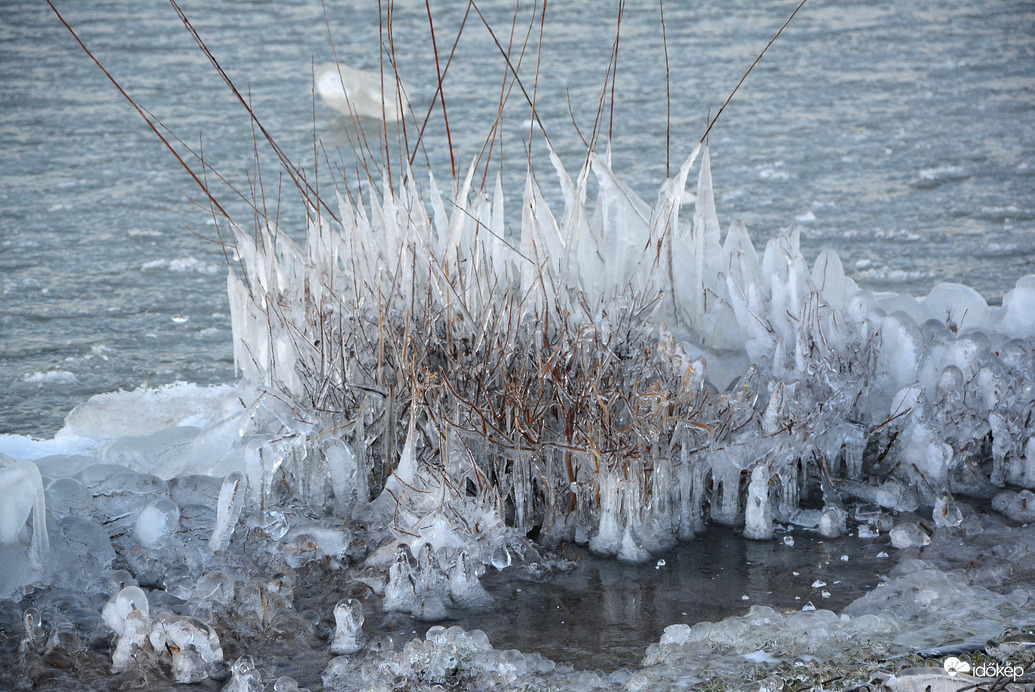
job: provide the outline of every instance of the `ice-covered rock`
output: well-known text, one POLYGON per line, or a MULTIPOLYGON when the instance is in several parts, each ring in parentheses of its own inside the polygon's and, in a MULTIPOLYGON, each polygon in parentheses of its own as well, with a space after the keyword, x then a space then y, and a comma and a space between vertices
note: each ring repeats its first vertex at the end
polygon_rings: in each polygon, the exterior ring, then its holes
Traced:
POLYGON ((308 692, 308 688, 300 688, 297 681, 293 678, 289 676, 280 676, 275 682, 273 686, 273 692, 308 692))
POLYGON ((368 650, 354 657, 339 657, 331 660, 323 674, 325 689, 335 692, 369 687, 383 682, 385 672, 412 687, 452 686, 463 685, 472 689, 511 688, 523 681, 531 681, 533 675, 554 670, 554 663, 535 654, 526 655, 514 650, 496 652, 481 630, 466 631, 458 626, 448 627, 436 626, 429 629, 425 637, 412 639, 399 652, 388 648, 375 651, 368 650))
POLYGON ((753 606, 746 615, 717 622, 701 622, 692 626, 678 625, 667 628, 659 643, 648 647, 644 661, 645 666, 664 664, 692 670, 692 662, 702 664, 709 659, 714 660, 733 653, 743 662, 744 655, 760 651, 765 653, 765 658, 775 663, 781 660, 808 658, 814 662, 828 660, 842 655, 842 642, 853 641, 860 651, 867 649, 877 654, 888 651, 887 641, 902 627, 900 621, 892 615, 853 617, 837 615, 830 611, 814 608, 783 614, 764 606, 753 606))
POLYGON ((105 623, 119 636, 123 633, 126 620, 131 613, 138 612, 149 618, 149 602, 146 594, 139 586, 131 585, 124 588, 110 598, 103 608, 102 615, 105 623))
POLYGON ((151 620, 145 611, 135 609, 120 621, 121 630, 118 634, 115 648, 112 653, 112 672, 116 673, 128 671, 133 667, 136 661, 136 655, 147 642, 151 629, 151 620))
POLYGON ((238 658, 230 665, 231 679, 222 687, 222 692, 261 692, 265 689, 261 674, 255 668, 254 662, 251 656, 245 654, 238 658))
POLYGON ((217 635, 212 628, 196 619, 173 615, 169 613, 161 613, 155 619, 147 638, 151 647, 160 657, 169 656, 171 669, 174 680, 179 683, 195 683, 207 679, 210 675, 223 660, 223 653, 217 635))
POLYGON ((918 547, 929 545, 931 541, 930 536, 917 524, 913 522, 904 522, 895 526, 889 533, 889 537, 893 546, 899 549, 918 547))
POLYGON ((834 505, 827 505, 822 511, 819 521, 818 530, 821 535, 828 538, 834 538, 842 536, 846 531, 847 512, 841 507, 834 505))
POLYGON ((203 575, 194 582, 191 599, 200 603, 213 603, 225 606, 233 601, 235 593, 235 581, 227 572, 220 570, 214 570, 203 575))
POLYGON ((937 498, 933 510, 932 517, 936 527, 941 528, 954 528, 959 526, 963 521, 963 515, 961 511, 954 501, 951 496, 943 495, 937 498))
POLYGON ((882 507, 899 512, 908 512, 915 511, 920 504, 915 491, 896 479, 891 479, 884 482, 877 491, 876 500, 882 507))

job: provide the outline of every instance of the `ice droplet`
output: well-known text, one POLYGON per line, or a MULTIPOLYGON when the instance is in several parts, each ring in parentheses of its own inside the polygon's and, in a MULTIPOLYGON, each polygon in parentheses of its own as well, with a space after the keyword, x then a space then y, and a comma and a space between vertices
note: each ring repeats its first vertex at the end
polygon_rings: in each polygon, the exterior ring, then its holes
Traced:
POLYGON ((180 509, 176 503, 166 498, 159 498, 148 503, 139 513, 134 528, 134 534, 145 547, 152 548, 159 547, 165 539, 179 528, 180 509))
POLYGON ((492 565, 499 571, 508 568, 512 563, 512 557, 506 545, 500 545, 493 551, 491 559, 492 565))

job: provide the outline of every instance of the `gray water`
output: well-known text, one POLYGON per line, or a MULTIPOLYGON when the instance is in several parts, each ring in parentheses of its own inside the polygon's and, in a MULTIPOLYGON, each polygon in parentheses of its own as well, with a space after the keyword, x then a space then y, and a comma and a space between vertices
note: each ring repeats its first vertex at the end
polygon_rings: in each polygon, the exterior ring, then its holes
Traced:
MULTIPOLYGON (((711 134, 711 148, 720 219, 744 218, 759 246, 784 225, 801 219, 807 255, 833 247, 860 285, 921 295, 943 280, 969 284, 995 302, 1035 265, 1035 7, 1029 1, 840 3, 811 0, 761 62, 711 134)), ((213 235, 212 217, 185 197, 200 198, 196 187, 45 6, 35 0, 6 0, 0 14, 0 431, 46 436, 57 430, 68 410, 94 393, 186 380, 204 384, 233 380, 223 251, 195 234, 213 235)), ((105 0, 57 3, 71 24, 131 95, 195 149, 247 195, 254 177, 250 124, 166 3, 105 0)), ((311 64, 334 59, 320 2, 183 2, 185 11, 293 162, 312 168, 315 134, 333 160, 351 161, 344 120, 311 97, 311 64)), ((665 8, 671 76, 671 161, 677 167, 748 65, 796 3, 752 0, 712 3, 670 1, 665 8)), ((552 143, 572 170, 585 153, 568 111, 589 136, 614 36, 615 8, 581 0, 549 5, 536 90, 536 104, 552 143)), ((613 116, 605 106, 604 135, 610 130, 616 171, 649 200, 666 173, 665 65, 657 3, 629 3, 623 18, 613 116)), ((463 167, 477 156, 493 119, 505 67, 488 33, 472 14, 445 83, 454 152, 463 167)), ((435 70, 423 3, 398 3, 394 20, 395 54, 418 111, 425 112, 434 92, 435 70)), ((377 3, 327 3, 338 60, 368 70, 379 67, 377 3)), ((529 111, 516 89, 502 120, 503 152, 492 156, 490 182, 500 166, 513 206, 523 186, 529 111)), ((436 3, 435 27, 443 62, 463 16, 464 3, 436 3)), ((428 157, 441 182, 449 176, 449 151, 437 111, 425 136, 428 157)), ((481 9, 506 46, 514 5, 486 0, 481 9)), ((304 222, 293 191, 284 188, 281 221, 289 232, 299 234, 304 222)), ((548 198, 559 198, 540 139, 532 151, 548 198)), ((272 204, 277 199, 278 173, 264 160, 264 185, 272 204)), ((244 223, 251 219, 245 205, 224 194, 228 210, 244 223)), ((520 71, 529 90, 535 78, 533 52, 520 71)), ((518 13, 519 43, 533 7, 525 2, 518 13)), ((321 153, 320 176, 330 177, 321 153)))

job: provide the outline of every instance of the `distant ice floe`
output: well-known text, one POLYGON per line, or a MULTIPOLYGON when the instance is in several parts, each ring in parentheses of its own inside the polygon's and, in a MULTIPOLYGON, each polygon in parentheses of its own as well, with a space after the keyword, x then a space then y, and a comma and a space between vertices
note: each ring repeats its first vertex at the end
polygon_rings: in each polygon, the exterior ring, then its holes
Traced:
POLYGON ((324 103, 350 118, 365 118, 387 122, 396 122, 404 118, 409 112, 409 89, 389 71, 382 72, 361 70, 336 63, 322 63, 315 68, 314 77, 317 91, 324 103))
POLYGON ((127 230, 127 235, 131 237, 150 238, 157 238, 165 236, 163 232, 155 229, 144 229, 132 228, 127 230))
POLYGON ((26 375, 22 378, 23 382, 34 384, 70 384, 76 382, 78 378, 74 373, 62 370, 54 370, 45 372, 38 371, 26 375))
POLYGON ((955 182, 965 180, 972 176, 964 167, 951 165, 935 167, 922 169, 918 172, 916 177, 910 182, 910 186, 916 189, 932 189, 949 182, 955 182))
POLYGON ((225 269, 215 264, 207 263, 191 256, 190 257, 171 259, 173 260, 161 259, 153 260, 146 262, 141 265, 141 271, 165 270, 174 272, 185 273, 193 273, 211 275, 221 273, 225 269))

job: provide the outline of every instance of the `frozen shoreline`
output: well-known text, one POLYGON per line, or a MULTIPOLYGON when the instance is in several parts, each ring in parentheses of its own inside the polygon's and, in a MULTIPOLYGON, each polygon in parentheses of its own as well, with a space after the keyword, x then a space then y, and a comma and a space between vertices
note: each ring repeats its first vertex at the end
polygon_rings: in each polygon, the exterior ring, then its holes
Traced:
MULTIPOLYGON (((842 617, 823 610, 823 599, 814 593, 805 610, 755 607, 746 614, 688 628, 676 617, 640 665, 607 673, 551 661, 538 654, 486 648, 484 635, 452 628, 412 634, 376 624, 379 598, 368 589, 380 581, 360 559, 375 545, 354 522, 305 519, 305 507, 282 508, 289 522, 350 537, 335 555, 325 534, 294 569, 283 562, 292 538, 252 519, 237 527, 225 556, 205 557, 220 479, 191 476, 171 479, 164 485, 152 476, 124 473, 112 467, 90 467, 88 455, 61 458, 63 468, 83 467, 76 477, 92 485, 94 509, 107 508, 113 560, 132 572, 103 569, 51 575, 53 586, 37 590, 17 607, 11 599, 2 603, 0 622, 5 636, 0 655, 9 665, 0 680, 15 689, 93 689, 111 684, 134 687, 147 681, 148 689, 192 689, 171 682, 167 658, 139 653, 133 667, 120 674, 109 673, 115 638, 100 621, 99 608, 124 585, 139 580, 151 602, 152 617, 163 610, 213 623, 227 662, 248 654, 266 685, 287 674, 313 689, 426 688, 441 684, 457 689, 652 689, 760 685, 767 689, 781 681, 816 686, 837 676, 825 689, 846 689, 883 680, 889 690, 911 690, 919 678, 956 690, 973 680, 948 676, 941 664, 952 654, 968 662, 1032 667, 1031 641, 1035 617, 1035 527, 1003 519, 984 506, 959 500, 962 520, 958 526, 937 526, 930 516, 864 505, 848 507, 856 529, 873 530, 874 538, 840 539, 832 557, 876 561, 888 579, 844 608, 842 617), (361 597, 369 610, 363 652, 337 658, 328 650, 335 631, 330 606, 349 593, 361 597), (163 496, 179 502, 184 518, 177 532, 146 548, 134 514, 120 507, 143 507, 163 496), (931 543, 895 549, 884 527, 923 524, 931 543), (30 606, 40 611, 42 627, 36 640, 26 644, 21 611, 30 606), (266 593, 271 612, 256 611, 248 591, 266 593), (216 591, 200 592, 221 572, 233 576, 216 591), (174 564, 203 564, 206 581, 174 564), (997 639, 984 654, 987 639, 997 639)), ((100 541, 82 521, 83 486, 56 479, 47 486, 52 515, 68 512, 51 532, 59 565, 85 559, 67 539, 100 541)), ((209 426, 235 397, 228 389, 193 390, 189 387, 114 395, 95 403, 109 407, 120 398, 136 412, 143 411, 141 396, 195 402, 179 414, 209 426)), ((572 566, 545 551, 538 559, 511 566, 546 586, 565 579, 572 566)), ((785 552, 808 562, 810 548, 802 541, 817 530, 781 526, 776 541, 785 552), (784 537, 798 538, 795 545, 783 546, 784 537)), ((232 683, 230 667, 217 666, 198 690, 232 683)), ((59 459, 40 458, 41 469, 56 469, 59 459)), ((22 545, 4 547, 5 564, 22 545)), ((459 614, 459 622, 477 621, 477 614, 459 614)), ((836 587, 817 580, 815 591, 836 587)), ((169 422, 170 406, 156 427, 169 422)), ((248 670, 237 665, 239 680, 248 670)), ((11 451, 10 437, 0 440, 11 451)))
MULTIPOLYGON (((373 685, 640 689, 803 674, 825 676, 847 665, 852 680, 913 667, 920 652, 969 654, 989 637, 1016 637, 1009 627, 1035 623, 1035 594, 1026 565, 1035 557, 1035 535, 1026 523, 1035 512, 1033 357, 1035 278, 1025 277, 997 308, 964 286, 942 285, 924 299, 860 291, 828 251, 807 268, 793 227, 773 240, 759 257, 737 223, 721 243, 705 156, 692 228, 679 221, 677 200, 695 153, 659 196, 657 215, 627 191, 598 157, 590 161, 601 182, 596 217, 587 212, 584 192, 558 168, 569 204, 560 224, 529 188, 525 256, 556 245, 569 253, 542 253, 537 273, 509 264, 512 247, 476 234, 501 223, 501 196, 446 215, 434 191, 430 211, 414 188, 373 202, 374 228, 362 207, 343 208, 344 230, 313 225, 311 246, 236 236, 241 263, 229 281, 237 360, 245 375, 237 387, 174 386, 100 395, 77 407, 52 441, 0 435, 0 450, 14 459, 0 483, 25 476, 45 495, 48 549, 27 514, 44 509, 9 484, 7 498, 27 513, 8 527, 0 585, 7 630, 23 626, 4 652, 28 681, 69 670, 131 687, 163 680, 238 688, 259 675, 289 674, 333 690, 373 685), (365 629, 356 604, 364 601, 430 624, 493 605, 481 581, 486 570, 517 570, 560 580, 571 565, 549 552, 569 541, 629 562, 645 562, 704 531, 707 522, 737 527, 753 540, 786 540, 789 525, 831 539, 873 540, 899 558, 884 583, 853 602, 838 617, 813 599, 786 613, 764 608, 691 628, 673 622, 636 670, 592 673, 530 653, 491 649, 484 633, 439 629, 408 643, 365 629), (520 393, 512 393, 488 432, 470 424, 499 404, 491 397, 515 384, 530 375, 526 388, 552 386, 536 441, 528 437, 520 393), (690 269, 668 284, 657 265, 628 251, 604 263, 607 248, 654 247, 640 236, 675 244, 667 265, 690 269), (537 349, 557 360, 551 343, 602 360, 596 368, 529 370, 537 349), (556 413, 582 380, 594 382, 584 421, 556 413), (533 286, 519 303, 498 286, 533 286), (564 446, 555 444, 566 420, 577 425, 564 446), (613 420, 610 439, 585 423, 613 420), (423 299, 423 314, 395 308, 423 299), (593 454, 614 444, 606 464, 593 454), (506 324, 505 338, 482 325, 506 324), (343 656, 326 661, 328 644, 343 656), (381 342, 362 332, 374 324, 381 342)), ((1023 645, 991 648, 1002 664, 1025 666, 1023 645)))

